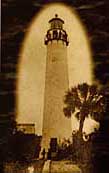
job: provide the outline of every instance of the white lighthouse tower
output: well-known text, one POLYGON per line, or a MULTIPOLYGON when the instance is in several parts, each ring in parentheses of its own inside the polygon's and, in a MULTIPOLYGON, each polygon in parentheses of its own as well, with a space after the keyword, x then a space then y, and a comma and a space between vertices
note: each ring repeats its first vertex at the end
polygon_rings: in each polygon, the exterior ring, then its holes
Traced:
POLYGON ((63 28, 64 21, 58 17, 57 13, 54 18, 49 21, 50 27, 45 37, 45 44, 47 47, 46 68, 45 85, 44 106, 43 124, 42 135, 42 147, 46 150, 48 150, 51 137, 52 138, 57 138, 57 140, 60 140, 64 138, 69 138, 71 135, 71 120, 65 117, 63 112, 63 108, 64 102, 63 103, 65 93, 68 89, 68 83, 69 85, 68 78, 68 72, 67 51, 67 47, 69 43, 68 38, 68 36, 66 32, 63 28))

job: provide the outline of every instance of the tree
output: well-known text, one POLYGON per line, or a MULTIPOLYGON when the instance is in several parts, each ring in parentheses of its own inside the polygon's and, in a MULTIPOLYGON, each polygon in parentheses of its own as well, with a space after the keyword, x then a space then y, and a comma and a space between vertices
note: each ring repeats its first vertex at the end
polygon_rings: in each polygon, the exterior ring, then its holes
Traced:
POLYGON ((0 117, 0 162, 4 162, 11 159, 12 152, 10 148, 11 148, 11 139, 14 134, 14 133, 16 129, 16 121, 15 121, 13 116, 9 115, 4 115, 0 117))
POLYGON ((86 117, 90 116, 97 121, 100 121, 101 118, 105 109, 104 99, 103 92, 99 89, 98 89, 96 85, 89 85, 86 83, 82 83, 84 84, 78 84, 77 87, 72 87, 74 88, 69 89, 65 96, 64 102, 65 104, 65 106, 63 110, 64 111, 64 115, 69 118, 74 115, 72 114, 75 112, 76 112, 75 116, 79 121, 79 128, 78 133, 80 137, 82 137, 83 129, 84 122, 86 117))
MULTIPOLYGON (((85 118, 90 116, 97 121, 99 121, 102 119, 103 113, 105 110, 105 103, 103 91, 104 90, 98 89, 96 85, 89 85, 85 83, 81 84, 78 84, 77 86, 70 89, 68 91, 65 95, 64 104, 65 102, 65 107, 63 108, 64 114, 65 116, 69 118, 72 116, 76 116, 79 122, 79 127, 78 131, 75 135, 76 138, 75 143, 76 144, 74 149, 76 158, 75 158, 77 162, 81 162, 82 163, 84 159, 84 150, 85 142, 83 142, 83 129, 85 118)), ((90 162, 90 157, 91 156, 87 155, 87 161, 89 160, 90 162)), ((86 148, 85 146, 85 150, 86 152, 86 148)))

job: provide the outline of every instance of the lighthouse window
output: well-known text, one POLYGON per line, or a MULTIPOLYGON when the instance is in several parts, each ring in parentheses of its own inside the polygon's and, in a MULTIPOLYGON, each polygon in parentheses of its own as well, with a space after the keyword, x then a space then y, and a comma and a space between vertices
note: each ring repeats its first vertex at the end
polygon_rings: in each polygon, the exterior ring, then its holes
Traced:
POLYGON ((55 62, 56 61, 56 57, 52 57, 52 62, 55 62))
POLYGON ((59 39, 61 39, 61 31, 59 31, 59 39))
POLYGON ((52 29, 56 28, 56 24, 57 26, 56 21, 52 21, 54 22, 51 22, 51 29, 52 29))
POLYGON ((65 32, 63 35, 63 39, 66 40, 67 40, 67 34, 65 32))
POLYGON ((57 25, 59 29, 62 29, 62 23, 59 21, 57 21, 57 25))
POLYGON ((62 29, 62 22, 61 22, 57 20, 53 21, 51 23, 51 29, 57 28, 62 29))
POLYGON ((51 34, 49 32, 47 35, 48 39, 51 39, 51 34))
POLYGON ((53 30, 54 26, 54 22, 51 22, 51 27, 53 30))
POLYGON ((57 31, 58 30, 54 31, 53 32, 53 39, 56 39, 57 37, 57 33, 58 35, 57 31))

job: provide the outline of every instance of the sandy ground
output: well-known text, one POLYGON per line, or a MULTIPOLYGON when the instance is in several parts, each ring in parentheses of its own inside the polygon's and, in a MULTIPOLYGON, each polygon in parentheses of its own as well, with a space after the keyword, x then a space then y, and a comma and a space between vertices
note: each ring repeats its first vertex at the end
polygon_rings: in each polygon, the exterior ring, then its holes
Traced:
POLYGON ((75 164, 70 163, 72 162, 66 161, 52 161, 50 165, 50 170, 51 172, 49 173, 82 173, 82 172, 79 167, 75 164))

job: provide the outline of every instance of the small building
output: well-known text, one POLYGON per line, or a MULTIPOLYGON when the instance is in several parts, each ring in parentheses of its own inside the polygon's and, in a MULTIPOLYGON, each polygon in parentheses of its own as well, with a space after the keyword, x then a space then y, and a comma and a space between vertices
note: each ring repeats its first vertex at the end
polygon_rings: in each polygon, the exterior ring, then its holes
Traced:
POLYGON ((20 131, 21 131, 26 134, 35 134, 35 124, 33 123, 20 123, 22 124, 17 124, 17 130, 20 131))

